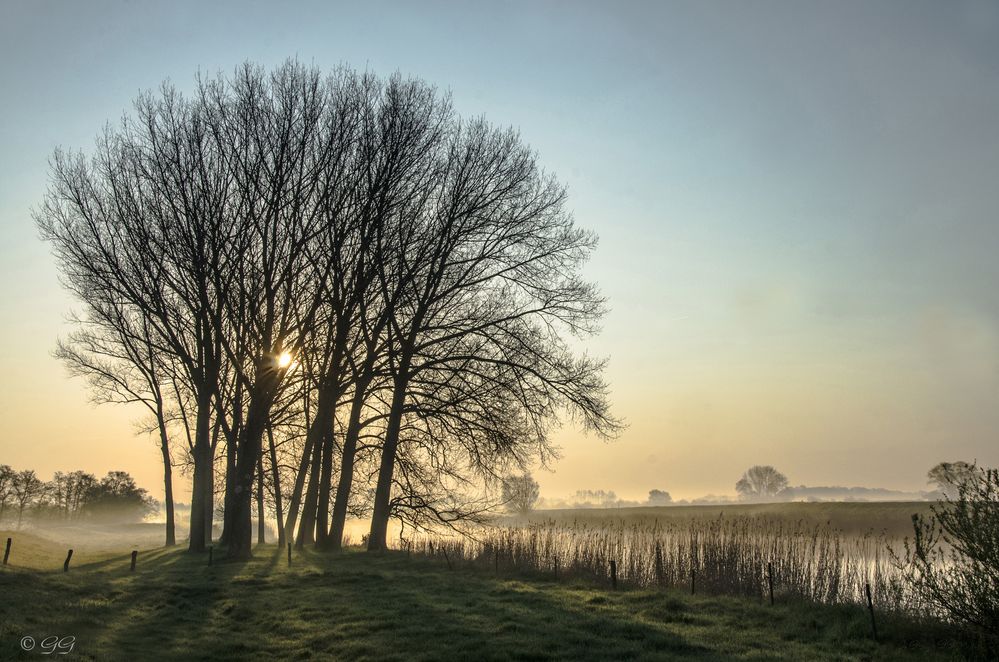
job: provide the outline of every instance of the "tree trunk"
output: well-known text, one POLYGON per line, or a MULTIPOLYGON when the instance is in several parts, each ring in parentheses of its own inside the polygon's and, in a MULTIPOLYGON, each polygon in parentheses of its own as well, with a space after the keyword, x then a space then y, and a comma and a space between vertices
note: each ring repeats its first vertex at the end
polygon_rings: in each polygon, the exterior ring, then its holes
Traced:
POLYGON ((265 544, 265 519, 264 488, 263 453, 261 453, 257 469, 257 487, 256 491, 258 523, 257 528, 257 544, 265 544))
MULTIPOLYGON (((306 479, 309 473, 313 448, 313 438, 311 434, 307 433, 301 459, 288 509, 287 519, 285 525, 285 530, 287 537, 294 538, 295 532, 295 525, 306 479)), ((308 429, 311 430, 311 425, 308 425, 308 429)))
POLYGON ((320 472, 326 428, 332 428, 332 419, 335 402, 330 402, 330 391, 322 387, 319 392, 316 416, 307 434, 312 438, 312 463, 295 546, 302 549, 306 543, 315 543, 315 534, 317 522, 317 509, 319 500, 320 472))
POLYGON ((329 536, 329 513, 330 509, 334 440, 334 436, 331 420, 331 425, 325 432, 323 439, 322 464, 320 472, 320 478, 317 505, 316 528, 316 545, 319 550, 330 551, 329 536))
POLYGON ((276 527, 278 539, 277 541, 279 548, 283 548, 286 543, 286 537, 283 522, 282 497, 280 483, 280 476, 277 462, 276 451, 272 428, 269 424, 267 428, 267 433, 274 494, 276 517, 276 527))
POLYGON ((237 454, 232 513, 226 513, 226 526, 229 531, 227 558, 235 560, 247 560, 252 558, 252 502, 253 484, 262 449, 262 439, 269 420, 270 410, 280 378, 278 372, 268 365, 258 367, 254 386, 250 394, 246 420, 241 432, 237 454))
POLYGON ((214 453, 211 453, 208 460, 206 462, 205 477, 203 482, 205 494, 203 500, 205 511, 204 521, 205 533, 204 533, 206 544, 211 544, 214 536, 214 495, 214 453))
POLYGON ((391 513, 390 500, 395 461, 408 383, 409 356, 404 356, 395 380, 393 398, 382 451, 368 542, 368 551, 378 551, 387 549, 387 528, 391 513))
POLYGON ((361 428, 361 417, 368 387, 371 381, 372 377, 368 375, 361 378, 355 385, 355 391, 351 407, 347 430, 342 450, 338 485, 333 508, 329 539, 330 549, 341 550, 344 533, 346 518, 352 484, 356 448, 361 428))
POLYGON ((161 452, 163 457, 164 477, 164 503, 166 515, 165 545, 169 547, 176 545, 174 504, 172 482, 172 466, 169 447, 169 442, 163 417, 162 412, 158 413, 161 445, 161 452))
POLYGON ((205 522, 206 512, 205 493, 206 469, 205 465, 210 459, 210 418, 211 394, 205 389, 198 396, 195 430, 195 442, 193 452, 194 465, 189 536, 189 552, 202 552, 206 550, 205 522))
MULTIPOLYGON (((225 489, 223 499, 223 528, 219 542, 223 545, 228 544, 229 534, 225 513, 233 508, 232 499, 235 492, 236 463, 238 440, 242 425, 242 405, 243 389, 242 385, 237 385, 233 401, 232 423, 225 437, 226 445, 226 462, 225 489)), ((221 410, 218 415, 222 415, 221 410)))
POLYGON ((298 471, 295 475, 295 480, 286 518, 284 529, 287 540, 294 540, 295 532, 295 525, 297 518, 312 452, 311 437, 308 433, 311 428, 310 405, 311 400, 310 393, 306 391, 303 406, 305 422, 305 428, 307 432, 298 471))
POLYGON ((233 508, 232 500, 235 493, 236 463, 238 438, 235 432, 230 432, 226 440, 226 462, 225 489, 223 500, 223 527, 219 542, 223 545, 227 544, 230 534, 228 527, 229 520, 225 517, 225 513, 233 508))
POLYGON ((206 452, 208 456, 205 467, 205 479, 203 483, 205 492, 204 498, 205 514, 205 538, 207 543, 211 544, 213 539, 214 527, 215 498, 214 487, 215 476, 214 467, 217 446, 221 424, 217 420, 213 426, 212 439, 210 446, 206 452))
POLYGON ((309 476, 296 539, 296 547, 300 549, 307 544, 315 543, 315 533, 316 511, 318 496, 319 471, 321 460, 321 439, 313 441, 312 456, 309 471, 309 476))

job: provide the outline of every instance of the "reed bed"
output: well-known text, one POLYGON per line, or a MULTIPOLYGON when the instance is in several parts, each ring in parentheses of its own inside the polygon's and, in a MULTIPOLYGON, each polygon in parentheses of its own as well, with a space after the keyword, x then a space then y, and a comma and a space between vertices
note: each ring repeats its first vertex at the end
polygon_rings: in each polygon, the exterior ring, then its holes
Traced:
POLYGON ((419 536, 399 543, 401 548, 446 562, 451 567, 476 566, 504 573, 517 571, 543 574, 560 579, 586 579, 609 585, 613 560, 617 584, 769 599, 771 580, 775 599, 797 598, 827 604, 866 604, 865 585, 869 584, 876 609, 913 615, 927 615, 926 608, 906 582, 889 549, 901 545, 900 540, 873 533, 846 536, 832 527, 763 517, 722 517, 677 523, 618 521, 598 524, 552 521, 520 527, 483 527, 466 536, 419 536))

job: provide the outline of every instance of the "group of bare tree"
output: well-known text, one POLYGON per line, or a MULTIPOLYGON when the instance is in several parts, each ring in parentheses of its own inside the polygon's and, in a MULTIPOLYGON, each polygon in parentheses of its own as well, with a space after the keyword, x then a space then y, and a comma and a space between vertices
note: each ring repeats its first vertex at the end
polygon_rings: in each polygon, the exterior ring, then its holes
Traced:
POLYGON ((45 483, 38 478, 34 471, 30 470, 16 471, 8 465, 0 465, 0 523, 4 522, 6 516, 12 511, 16 511, 17 517, 17 526, 19 530, 23 522, 25 512, 45 493, 45 483))
POLYGON ((102 480, 85 471, 56 472, 52 480, 47 482, 40 479, 33 470, 15 470, 4 463, 0 468, 0 527, 4 524, 8 515, 16 514, 16 527, 20 529, 27 513, 37 520, 55 521, 88 520, 138 521, 155 509, 157 504, 144 489, 139 487, 128 473, 120 471, 110 471, 102 480))
POLYGON ((192 479, 190 550, 205 549, 218 506, 224 513, 222 537, 231 558, 247 558, 251 550, 254 501, 261 534, 266 509, 277 519, 280 540, 338 549, 348 514, 371 516, 369 549, 384 549, 390 517, 420 527, 473 519, 494 503, 481 495, 509 472, 552 457, 549 432, 564 416, 601 435, 614 433, 600 361, 579 352, 577 340, 594 332, 604 301, 579 272, 595 245, 595 236, 573 225, 563 186, 543 171, 516 132, 456 116, 447 97, 423 81, 338 70, 328 75, 290 61, 270 73, 246 63, 229 76, 200 80, 187 97, 168 85, 136 100, 134 113, 104 132, 90 157, 57 151, 52 161, 52 185, 35 218, 43 237, 51 243, 66 286, 83 306, 58 353, 74 373, 88 377, 99 402, 142 403, 163 454, 168 544, 174 543, 171 466, 189 466, 192 479))

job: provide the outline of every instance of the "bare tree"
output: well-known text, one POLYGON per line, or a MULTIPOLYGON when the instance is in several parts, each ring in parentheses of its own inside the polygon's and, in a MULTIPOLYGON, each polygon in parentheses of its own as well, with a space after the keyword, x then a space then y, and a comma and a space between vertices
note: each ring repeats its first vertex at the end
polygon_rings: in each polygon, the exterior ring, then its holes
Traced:
POLYGON ((502 499, 512 513, 527 514, 532 510, 540 495, 540 487, 530 474, 525 474, 508 476, 504 479, 502 485, 502 499))
MULTIPOLYGON (((422 414, 432 408, 419 406, 419 379, 454 390, 458 373, 498 386, 508 406, 520 407, 530 425, 532 435, 505 438, 510 443, 492 447, 509 461, 524 462, 529 453, 545 458, 552 452, 547 443, 547 426, 563 406, 579 417, 585 426, 603 434, 613 433, 617 425, 608 412, 601 362, 573 356, 562 336, 564 332, 583 335, 591 332, 602 311, 602 299, 576 272, 594 246, 593 236, 575 227, 564 209, 565 191, 552 179, 542 175, 532 154, 513 132, 496 130, 481 122, 453 123, 437 151, 430 152, 440 163, 423 209, 395 233, 398 260, 382 260, 380 278, 386 293, 402 282, 404 296, 394 303, 387 334, 390 344, 387 363, 391 376, 391 396, 373 508, 369 549, 384 549, 395 463, 404 415, 415 399, 422 414)), ((479 463, 477 469, 490 470, 487 463, 479 463)), ((432 407, 445 415, 449 408, 432 407)), ((435 393, 433 386, 421 393, 435 393)))
POLYGON ((98 483, 97 478, 91 473, 78 470, 69 474, 69 487, 67 495, 68 499, 67 507, 72 515, 80 513, 86 503, 89 494, 98 483))
POLYGON ((788 479, 773 467, 768 465, 755 465, 746 471, 736 485, 736 490, 742 498, 751 499, 760 499, 774 497, 788 486, 788 479))
POLYGON ((948 498, 956 498, 961 486, 967 483, 972 483, 978 478, 981 471, 975 465, 962 461, 955 462, 942 462, 934 466, 927 474, 928 482, 933 485, 948 498))
POLYGON ((269 417, 293 358, 301 354, 322 310, 330 276, 329 253, 314 249, 329 220, 325 213, 344 185, 339 166, 353 148, 349 135, 341 131, 342 99, 350 97, 350 76, 336 74, 324 80, 317 70, 289 62, 268 75, 247 65, 228 81, 201 86, 202 98, 217 111, 211 118, 219 151, 232 155, 237 183, 235 205, 244 211, 232 222, 236 239, 221 263, 223 278, 230 286, 225 317, 234 332, 226 347, 247 390, 246 416, 238 442, 233 503, 225 512, 229 558, 245 558, 250 555, 251 529, 251 495, 269 417), (252 347, 248 362, 237 362, 236 347, 252 347))
MULTIPOLYGON (((206 151, 207 135, 196 107, 166 85, 159 96, 144 94, 135 104, 135 117, 124 119, 119 129, 108 128, 98 141, 94 156, 89 160, 57 151, 52 161, 52 187, 35 217, 43 237, 51 243, 66 286, 88 309, 82 320, 86 332, 105 349, 124 339, 134 339, 144 351, 136 352, 121 346, 110 351, 116 359, 142 355, 142 364, 167 357, 176 370, 172 378, 181 409, 191 403, 193 423, 192 455, 194 463, 190 539, 191 551, 203 551, 210 532, 212 399, 216 396, 222 355, 215 324, 221 306, 210 266, 227 239, 221 206, 229 180, 215 170, 213 156, 206 151), (129 328, 114 327, 118 321, 128 322, 129 328)), ((96 366, 84 356, 82 365, 96 366)))
POLYGON ((394 307, 403 295, 406 278, 390 281, 379 277, 386 262, 397 263, 403 246, 397 241, 400 236, 410 237, 416 226, 414 214, 421 209, 435 173, 433 160, 428 157, 438 143, 450 111, 449 99, 438 99, 434 90, 422 82, 394 76, 383 85, 369 83, 368 89, 377 92, 377 97, 363 106, 363 131, 359 136, 360 151, 363 156, 362 198, 355 242, 358 249, 353 258, 347 289, 330 298, 354 315, 353 328, 343 355, 352 389, 340 457, 339 477, 326 548, 338 549, 341 544, 350 497, 359 438, 366 425, 383 418, 380 414, 364 419, 368 399, 383 386, 382 378, 386 375, 384 363, 388 344, 385 337, 394 307))
POLYGON ((72 374, 89 378, 93 400, 98 403, 141 404, 153 418, 161 453, 164 475, 165 543, 169 547, 176 544, 171 447, 170 442, 167 388, 170 382, 167 377, 173 367, 166 363, 169 357, 154 351, 155 342, 150 326, 143 318, 130 315, 127 306, 90 305, 88 319, 76 321, 78 328, 68 339, 59 343, 56 355, 69 369, 72 374))
POLYGON ((13 487, 16 473, 10 465, 4 464, 0 466, 0 525, 2 525, 7 506, 13 501, 14 493, 13 487))
POLYGON ((45 492, 45 483, 38 479, 33 470, 25 470, 14 473, 12 483, 13 500, 18 512, 17 529, 21 528, 25 510, 36 502, 45 492))
POLYGON ((673 500, 669 492, 664 490, 654 489, 649 491, 648 498, 648 504, 651 506, 658 506, 671 504, 673 500))

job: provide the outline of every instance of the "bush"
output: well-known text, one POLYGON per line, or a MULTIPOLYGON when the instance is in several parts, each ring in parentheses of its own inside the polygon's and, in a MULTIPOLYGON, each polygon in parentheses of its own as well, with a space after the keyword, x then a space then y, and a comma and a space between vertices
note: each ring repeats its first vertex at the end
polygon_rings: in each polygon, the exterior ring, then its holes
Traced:
POLYGON ((932 507, 932 515, 928 517, 913 515, 914 538, 911 544, 906 540, 903 563, 906 578, 930 607, 940 615, 978 630, 993 647, 999 639, 999 470, 973 471, 958 485, 956 497, 947 497, 932 507))

